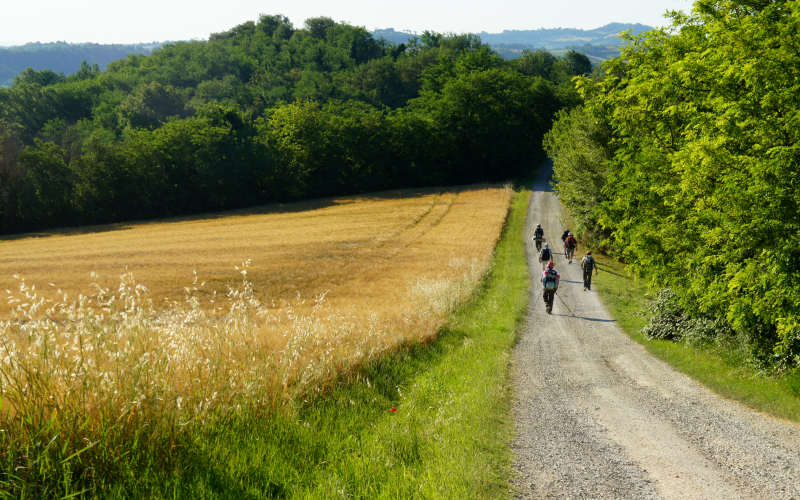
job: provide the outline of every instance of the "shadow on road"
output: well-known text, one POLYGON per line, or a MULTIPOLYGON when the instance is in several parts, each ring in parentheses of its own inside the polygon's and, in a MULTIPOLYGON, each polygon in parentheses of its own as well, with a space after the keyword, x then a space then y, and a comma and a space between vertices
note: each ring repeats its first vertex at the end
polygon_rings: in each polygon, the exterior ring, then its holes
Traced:
POLYGON ((551 183, 553 172, 553 167, 552 160, 547 160, 537 175, 532 187, 533 191, 553 192, 553 187, 551 183))
POLYGON ((626 275, 610 270, 606 267, 600 266, 598 266, 600 271, 603 272, 611 274, 617 276, 625 278, 629 278, 631 276, 626 275))
POLYGON ((614 323, 617 321, 612 319, 594 318, 574 315, 566 314, 552 314, 553 316, 566 317, 570 317, 574 318, 593 322, 610 323, 614 323))

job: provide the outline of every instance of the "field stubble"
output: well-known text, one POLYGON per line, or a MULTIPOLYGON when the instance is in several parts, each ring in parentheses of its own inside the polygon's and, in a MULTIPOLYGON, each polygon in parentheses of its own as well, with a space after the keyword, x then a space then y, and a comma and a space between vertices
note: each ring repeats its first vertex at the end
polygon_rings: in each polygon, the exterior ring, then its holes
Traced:
POLYGON ((272 411, 308 391, 322 389, 335 378, 401 344, 431 340, 449 313, 471 295, 485 272, 507 212, 511 189, 488 186, 335 200, 316 209, 232 215, 226 217, 141 224, 109 231, 25 238, 3 242, 0 257, 0 289, 9 289, 0 329, 0 431, 5 469, 17 471, 0 482, 12 485, 54 462, 60 470, 80 464, 81 475, 103 474, 103 465, 114 461, 113 445, 145 438, 165 442, 184 429, 238 410, 272 411), (90 290, 80 288, 91 277, 93 284, 90 290), (108 278, 121 275, 116 284, 108 278))

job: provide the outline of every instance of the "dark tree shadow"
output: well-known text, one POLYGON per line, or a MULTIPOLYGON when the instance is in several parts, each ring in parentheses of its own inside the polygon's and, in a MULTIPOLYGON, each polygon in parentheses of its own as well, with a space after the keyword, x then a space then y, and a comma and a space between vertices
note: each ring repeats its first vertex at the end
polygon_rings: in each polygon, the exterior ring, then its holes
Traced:
POLYGON ((44 238, 53 236, 76 235, 117 231, 154 224, 160 224, 176 222, 189 222, 220 219, 239 216, 295 213, 325 208, 333 206, 343 206, 365 201, 373 201, 390 200, 434 194, 449 194, 461 192, 482 190, 498 184, 476 184, 470 185, 400 189, 377 192, 361 193, 293 202, 271 204, 213 212, 198 212, 166 217, 158 217, 109 223, 57 228, 21 233, 0 235, 0 242, 31 238, 44 238))
POLYGON ((607 268, 600 266, 599 267, 600 272, 608 273, 619 277, 626 278, 630 278, 630 276, 626 275, 613 271, 608 268, 607 268))
POLYGON ((552 160, 549 159, 544 162, 536 174, 531 187, 532 191, 545 192, 553 192, 553 165, 552 160))

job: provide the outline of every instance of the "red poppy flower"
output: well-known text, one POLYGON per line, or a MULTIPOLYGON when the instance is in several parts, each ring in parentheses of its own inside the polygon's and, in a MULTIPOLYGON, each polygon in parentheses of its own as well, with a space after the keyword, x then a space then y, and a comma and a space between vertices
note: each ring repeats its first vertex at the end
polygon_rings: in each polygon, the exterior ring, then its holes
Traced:
POLYGON ((397 408, 393 407, 390 410, 390 412, 395 413, 397 412, 397 408))

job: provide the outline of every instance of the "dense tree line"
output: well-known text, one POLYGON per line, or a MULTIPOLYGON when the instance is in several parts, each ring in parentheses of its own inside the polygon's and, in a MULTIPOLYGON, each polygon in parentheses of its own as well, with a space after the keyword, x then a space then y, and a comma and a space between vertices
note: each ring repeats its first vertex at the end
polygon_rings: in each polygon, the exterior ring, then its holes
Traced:
POLYGON ((239 207, 270 202, 399 187, 506 179, 522 172, 542 157, 541 140, 558 108, 578 102, 570 78, 591 71, 588 59, 574 51, 559 59, 545 52, 532 52, 515 61, 505 61, 473 35, 447 36, 429 32, 405 46, 375 40, 366 30, 322 18, 309 19, 301 30, 281 16, 264 16, 202 41, 169 44, 149 55, 136 55, 111 63, 104 72, 85 64, 79 72, 68 76, 51 71, 26 70, 16 78, 12 87, 0 90, 0 232, 9 233, 61 225, 99 223, 239 207))
POLYGON ((672 27, 633 38, 621 57, 606 64, 602 78, 580 80, 579 85, 585 104, 570 111, 562 111, 545 145, 554 159, 558 192, 588 237, 613 250, 660 287, 672 289, 659 297, 681 316, 703 326, 697 331, 708 339, 733 343, 747 348, 751 360, 764 365, 800 366, 800 95, 800 2, 785 0, 697 0, 690 15, 675 14, 672 27))

